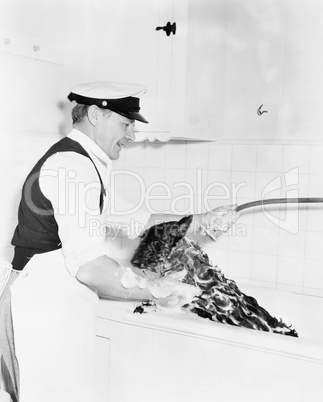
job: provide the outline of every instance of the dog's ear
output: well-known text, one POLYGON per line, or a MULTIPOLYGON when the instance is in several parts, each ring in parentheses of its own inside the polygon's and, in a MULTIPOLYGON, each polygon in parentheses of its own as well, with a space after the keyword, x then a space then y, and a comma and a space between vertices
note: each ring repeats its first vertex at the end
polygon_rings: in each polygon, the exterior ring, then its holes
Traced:
POLYGON ((179 237, 181 238, 185 236, 191 224, 193 219, 193 215, 190 215, 183 218, 179 221, 175 223, 171 226, 170 231, 171 235, 175 237, 179 237))

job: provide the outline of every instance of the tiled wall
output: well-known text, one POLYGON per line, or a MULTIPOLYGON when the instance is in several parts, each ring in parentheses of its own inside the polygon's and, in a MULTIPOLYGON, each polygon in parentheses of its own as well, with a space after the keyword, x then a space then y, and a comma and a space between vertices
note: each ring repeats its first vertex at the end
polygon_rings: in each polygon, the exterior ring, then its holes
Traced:
MULTIPOLYGON (((202 212, 214 207, 235 203, 239 204, 263 198, 294 197, 323 197, 323 145, 309 145, 183 142, 153 143, 132 143, 124 151, 114 165, 116 176, 116 189, 134 203, 142 201, 151 212, 185 214, 202 212), (144 192, 146 198, 141 198, 144 192)), ((199 241, 215 263, 229 276, 240 282, 264 285, 323 297, 323 204, 288 205, 265 207, 265 213, 261 207, 249 209, 242 212, 235 226, 215 243, 197 234, 194 238, 199 241)), ((6 145, 0 148, 1 168, 5 191, 1 201, 0 260, 10 260, 12 256, 10 241, 16 222, 19 196, 23 179, 36 160, 58 137, 27 135, 11 135, 1 134, 1 142, 6 145)), ((115 255, 124 258, 130 257, 137 243, 126 239, 116 239, 113 247, 115 255)))
MULTIPOLYGON (((118 189, 132 200, 140 200, 140 190, 156 197, 153 201, 150 197, 146 198, 146 205, 154 212, 167 212, 183 214, 200 212, 210 208, 233 203, 241 204, 250 201, 264 198, 307 197, 323 197, 323 145, 236 143, 238 142, 212 143, 170 142, 165 144, 159 143, 135 143, 129 146, 115 165, 115 169, 127 169, 136 175, 128 174, 118 184, 118 189), (142 176, 144 184, 137 178, 142 176)), ((296 204, 267 206, 264 212, 261 207, 249 209, 242 212, 236 225, 215 243, 197 234, 196 239, 202 244, 213 260, 229 276, 238 281, 284 289, 312 295, 323 296, 323 227, 321 223, 323 219, 323 204, 296 204)), ((132 244, 124 240, 122 256, 129 256, 133 249, 132 244)))
MULTIPOLYGON (((323 145, 309 145, 183 142, 153 143, 132 143, 123 152, 114 167, 115 173, 119 170, 124 172, 116 175, 116 189, 134 203, 142 201, 151 212, 185 214, 202 212, 214 207, 235 203, 239 204, 263 198, 294 197, 323 197, 323 145), (146 198, 141 198, 144 192, 146 198)), ((259 284, 323 297, 323 204, 286 205, 265 207, 265 213, 261 207, 244 210, 235 226, 215 243, 197 234, 194 238, 201 243, 212 259, 226 274, 239 282, 259 284)), ((19 196, 23 179, 36 160, 58 137, 30 135, 10 135, 2 134, 0 152, 1 168, 5 191, 1 201, 0 260, 10 260, 12 256, 10 241, 16 222, 19 196)), ((114 253, 120 257, 130 257, 137 243, 124 239, 114 241, 114 253)))

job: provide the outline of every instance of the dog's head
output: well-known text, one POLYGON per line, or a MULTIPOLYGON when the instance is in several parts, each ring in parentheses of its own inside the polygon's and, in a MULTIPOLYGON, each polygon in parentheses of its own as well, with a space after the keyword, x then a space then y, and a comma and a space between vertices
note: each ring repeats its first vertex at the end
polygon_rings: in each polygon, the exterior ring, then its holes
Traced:
POLYGON ((147 268, 155 272, 160 272, 159 265, 165 265, 167 258, 170 254, 172 250, 180 240, 184 237, 188 230, 193 218, 193 215, 189 215, 177 222, 173 221, 163 223, 153 226, 144 232, 141 238, 139 245, 134 254, 131 260, 131 263, 138 268, 147 268))

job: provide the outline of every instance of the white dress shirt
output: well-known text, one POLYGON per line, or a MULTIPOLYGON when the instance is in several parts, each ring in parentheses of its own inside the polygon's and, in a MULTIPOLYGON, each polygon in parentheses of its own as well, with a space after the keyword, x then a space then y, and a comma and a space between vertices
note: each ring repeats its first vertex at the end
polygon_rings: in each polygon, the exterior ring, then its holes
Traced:
POLYGON ((134 208, 119 197, 117 203, 122 203, 122 211, 131 211, 130 213, 114 214, 111 208, 111 199, 116 197, 114 190, 110 185, 112 162, 109 158, 97 144, 79 130, 73 129, 67 137, 78 142, 87 152, 92 160, 75 152, 58 152, 46 160, 41 169, 39 183, 44 196, 50 200, 53 206, 55 219, 58 225, 58 233, 62 243, 62 248, 65 260, 65 264, 71 275, 76 276, 79 266, 103 255, 109 255, 109 247, 106 238, 107 228, 113 228, 114 233, 126 235, 130 238, 136 238, 151 216, 145 208, 134 208), (101 187, 98 175, 93 163, 99 172, 106 192, 102 215, 99 206, 101 187))

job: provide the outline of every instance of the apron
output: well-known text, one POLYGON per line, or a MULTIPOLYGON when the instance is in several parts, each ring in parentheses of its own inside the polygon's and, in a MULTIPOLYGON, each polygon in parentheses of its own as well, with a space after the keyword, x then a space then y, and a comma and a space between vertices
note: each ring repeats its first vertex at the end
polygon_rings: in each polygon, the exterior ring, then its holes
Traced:
POLYGON ((12 265, 8 262, 4 261, 0 261, 0 299, 2 295, 2 294, 9 279, 12 269, 12 265))
POLYGON ((12 301, 12 313, 14 329, 16 353, 19 365, 20 375, 20 402, 96 402, 95 393, 95 343, 96 311, 99 299, 96 294, 69 274, 64 264, 64 258, 61 250, 35 255, 29 262, 11 287, 12 301))

